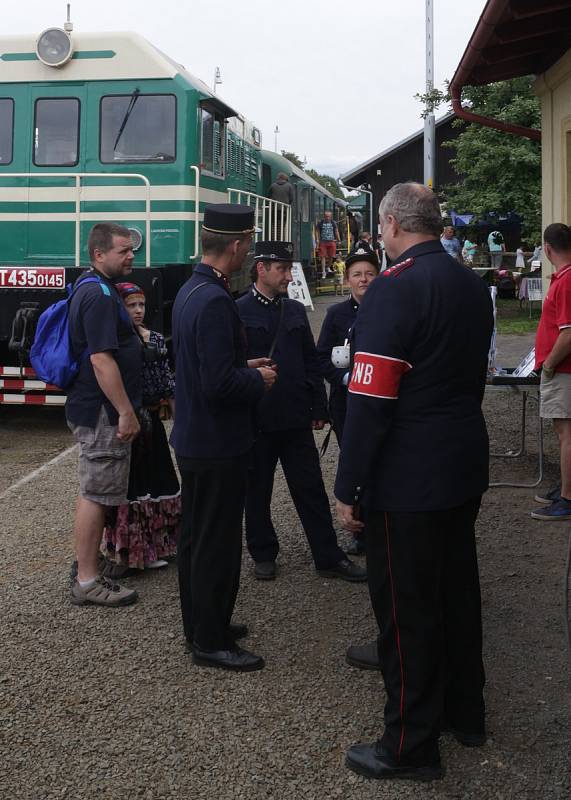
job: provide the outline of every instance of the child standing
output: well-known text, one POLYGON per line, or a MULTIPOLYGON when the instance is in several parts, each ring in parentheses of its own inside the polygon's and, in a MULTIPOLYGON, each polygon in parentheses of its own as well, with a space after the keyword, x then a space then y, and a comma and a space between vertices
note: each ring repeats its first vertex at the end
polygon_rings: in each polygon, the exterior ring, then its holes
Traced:
POLYGON ((174 378, 168 363, 164 337, 160 333, 147 329, 143 324, 145 312, 145 296, 141 288, 132 283, 118 283, 117 288, 143 344, 142 376, 143 380, 143 405, 139 415, 141 432, 132 445, 130 477, 127 503, 113 510, 104 531, 102 548, 108 561, 114 562, 112 577, 117 578, 130 569, 157 568, 168 565, 164 558, 174 555, 180 523, 181 506, 180 487, 172 459, 160 412, 166 406, 174 417, 174 378))

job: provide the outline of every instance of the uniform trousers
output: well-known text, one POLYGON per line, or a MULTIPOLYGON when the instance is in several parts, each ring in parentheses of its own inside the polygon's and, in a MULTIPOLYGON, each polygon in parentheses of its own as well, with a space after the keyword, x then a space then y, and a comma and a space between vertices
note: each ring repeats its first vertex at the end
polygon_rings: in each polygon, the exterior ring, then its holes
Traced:
POLYGON ((242 522, 250 453, 241 456, 221 459, 178 459, 182 480, 182 509, 181 526, 177 549, 180 597, 184 631, 187 640, 208 651, 232 648, 235 642, 228 632, 239 586, 242 543, 242 522))
POLYGON ((476 498, 454 509, 416 513, 368 511, 366 546, 369 590, 375 615, 380 629, 379 654, 387 696, 384 714, 385 726, 381 741, 384 750, 395 764, 426 764, 438 759, 438 740, 443 720, 461 732, 483 733, 485 729, 485 711, 483 693, 485 678, 482 655, 481 599, 474 529, 481 498, 476 498))
POLYGON ((324 486, 318 454, 312 430, 303 428, 261 433, 253 448, 253 474, 249 483, 246 500, 246 537, 248 549, 255 562, 275 561, 279 551, 279 544, 271 517, 271 502, 275 470, 279 459, 282 466, 289 490, 309 543, 316 569, 329 569, 346 557, 337 543, 328 497, 324 486))

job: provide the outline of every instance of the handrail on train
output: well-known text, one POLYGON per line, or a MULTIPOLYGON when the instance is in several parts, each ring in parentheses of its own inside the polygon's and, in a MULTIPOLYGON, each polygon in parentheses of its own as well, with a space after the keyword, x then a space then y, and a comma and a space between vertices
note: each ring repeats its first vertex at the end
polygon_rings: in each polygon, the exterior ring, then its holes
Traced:
POLYGON ((262 228, 262 240, 271 239, 291 241, 291 205, 273 200, 244 189, 228 188, 228 203, 243 203, 252 206, 252 199, 254 203, 256 225, 262 228), (266 235, 266 227, 268 227, 268 235, 266 235))
POLYGON ((149 269, 151 265, 150 254, 151 241, 150 232, 150 217, 151 211, 150 182, 146 176, 136 173, 65 173, 61 172, 55 173, 16 173, 0 172, 0 179, 7 178, 31 178, 35 179, 52 178, 67 178, 75 180, 75 265, 80 266, 80 247, 81 240, 80 236, 81 210, 81 181, 85 178, 137 179, 143 182, 146 190, 145 205, 145 267, 149 269))
POLYGON ((194 172, 195 180, 195 194, 194 205, 195 209, 194 216, 194 252, 191 258, 193 260, 197 258, 199 253, 199 217, 200 171, 198 166, 191 165, 190 170, 194 172))

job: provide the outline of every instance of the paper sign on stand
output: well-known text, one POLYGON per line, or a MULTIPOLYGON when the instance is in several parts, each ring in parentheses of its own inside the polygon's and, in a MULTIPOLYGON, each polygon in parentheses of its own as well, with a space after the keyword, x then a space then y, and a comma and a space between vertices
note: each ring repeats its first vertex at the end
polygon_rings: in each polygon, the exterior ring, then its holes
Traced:
POLYGON ((307 308, 314 310, 314 306, 311 297, 301 262, 294 262, 291 267, 292 281, 288 286, 288 294, 289 298, 302 303, 307 308))

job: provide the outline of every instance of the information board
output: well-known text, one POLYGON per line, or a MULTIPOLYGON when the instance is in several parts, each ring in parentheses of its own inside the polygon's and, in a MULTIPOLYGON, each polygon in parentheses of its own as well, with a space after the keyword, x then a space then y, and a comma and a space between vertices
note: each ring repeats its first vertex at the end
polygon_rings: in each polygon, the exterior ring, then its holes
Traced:
POLYGON ((307 308, 314 310, 314 306, 311 297, 301 262, 293 262, 291 270, 293 280, 288 286, 288 294, 289 298, 301 302, 307 308))

